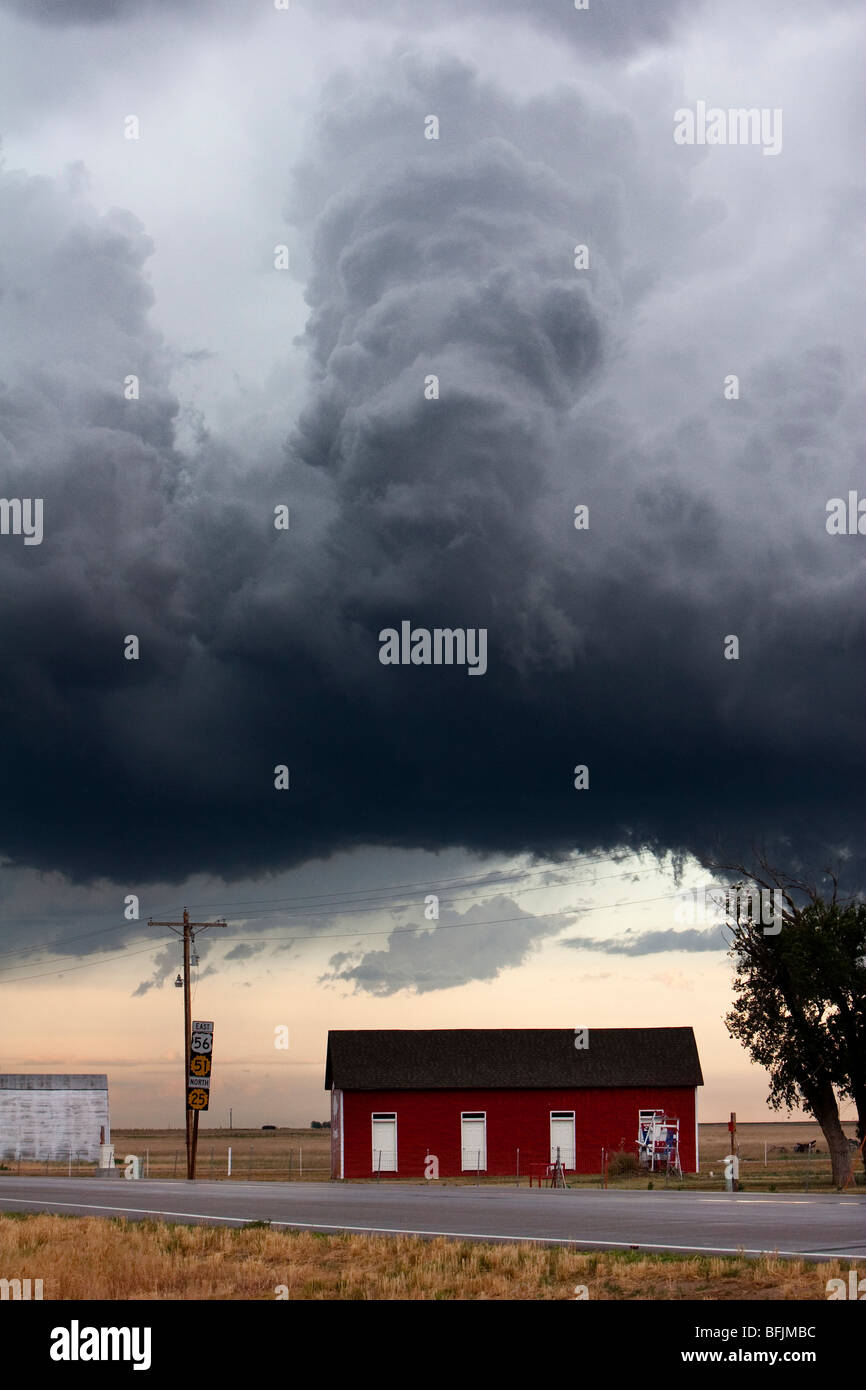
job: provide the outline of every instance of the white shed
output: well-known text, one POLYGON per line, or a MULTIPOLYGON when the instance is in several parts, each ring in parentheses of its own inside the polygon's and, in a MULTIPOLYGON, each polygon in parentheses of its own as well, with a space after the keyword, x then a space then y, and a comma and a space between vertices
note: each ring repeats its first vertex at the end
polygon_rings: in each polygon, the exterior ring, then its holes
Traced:
POLYGON ((99 1159, 100 1131, 104 1129, 105 1143, 110 1142, 108 1087, 106 1074, 0 1074, 0 1158, 64 1159, 71 1155, 90 1160, 99 1159))

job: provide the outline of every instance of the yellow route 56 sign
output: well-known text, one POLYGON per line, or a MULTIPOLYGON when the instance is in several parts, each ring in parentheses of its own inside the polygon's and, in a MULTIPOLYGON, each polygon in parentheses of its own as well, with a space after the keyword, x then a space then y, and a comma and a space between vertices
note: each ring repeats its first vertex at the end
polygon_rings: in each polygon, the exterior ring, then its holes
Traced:
POLYGON ((189 1070, 191 1075, 197 1077, 204 1077, 209 1076, 211 1069, 211 1058, 202 1054, 198 1054, 191 1057, 189 1070))
POLYGON ((193 1089, 188 1092, 188 1108, 195 1110, 203 1110, 208 1108, 208 1102, 209 1098, 207 1090, 193 1089))

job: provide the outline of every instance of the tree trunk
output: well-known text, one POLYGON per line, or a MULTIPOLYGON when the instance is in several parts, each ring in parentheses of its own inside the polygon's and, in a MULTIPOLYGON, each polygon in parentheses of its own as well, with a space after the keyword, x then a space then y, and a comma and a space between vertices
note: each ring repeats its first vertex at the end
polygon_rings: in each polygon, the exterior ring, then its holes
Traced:
POLYGON ((826 1139, 831 1160, 833 1182, 836 1187, 841 1187, 848 1177, 851 1169, 851 1162, 847 1140, 840 1121, 837 1102, 832 1088, 829 1084, 822 1084, 813 1089, 808 1097, 810 1108, 826 1139))
MULTIPOLYGON (((854 1087, 854 1098, 857 1110, 857 1117, 856 1132, 858 1141, 862 1143, 866 1133, 866 1090, 854 1087)), ((866 1169, 866 1144, 860 1149, 860 1155, 865 1171, 866 1169)))

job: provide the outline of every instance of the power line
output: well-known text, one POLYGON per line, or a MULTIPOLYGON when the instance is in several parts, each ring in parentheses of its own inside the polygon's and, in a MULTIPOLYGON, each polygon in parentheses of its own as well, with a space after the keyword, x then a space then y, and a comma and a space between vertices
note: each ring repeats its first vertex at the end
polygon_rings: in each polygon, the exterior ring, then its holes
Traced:
MULTIPOLYGON (((600 911, 670 900, 678 894, 665 894, 654 897, 589 907, 559 909, 550 913, 517 917, 489 919, 482 921, 467 921, 465 917, 456 923, 437 923, 431 931, 447 930, 462 927, 495 926, 518 922, 531 923, 542 922, 552 917, 582 915, 600 911)), ((317 942, 346 939, 361 939, 410 933, 414 934, 417 928, 411 927, 394 927, 370 932, 329 933, 283 936, 273 935, 263 938, 251 938, 245 935, 223 937, 222 941, 233 941, 249 944, 264 944, 283 941, 295 943, 306 941, 317 942)), ((57 971, 43 972, 37 975, 19 977, 1 983, 10 984, 40 978, 56 977, 73 970, 79 970, 109 963, 105 960, 67 967, 57 971)), ((123 960, 158 949, 157 945, 140 951, 126 952, 121 956, 113 956, 108 958, 123 960)))
MULTIPOLYGON (((431 931, 519 922, 531 923, 544 921, 548 918, 565 915, 571 916, 624 907, 636 906, 648 903, 671 900, 677 894, 666 894, 660 896, 591 907, 563 908, 547 913, 523 915, 514 917, 490 919, 481 922, 467 921, 465 915, 460 921, 452 923, 437 922, 431 931)), ((310 941, 319 942, 331 940, 352 939, 410 933, 414 934, 418 929, 414 927, 394 927, 370 932, 328 933, 283 937, 271 935, 265 938, 252 938, 244 936, 221 938, 226 941, 247 942, 251 944, 272 941, 310 941)))
MULTIPOLYGON (((184 907, 182 921, 171 921, 148 919, 148 927, 165 927, 179 935, 182 930, 183 950, 183 973, 178 982, 182 983, 184 1011, 183 1092, 186 1123, 187 1174, 189 1180, 195 1179, 199 1123, 199 1101, 203 1099, 206 1105, 209 1099, 210 1057, 204 1057, 205 1072, 195 1074, 200 1077, 200 1084, 195 1083, 192 1047, 192 1027, 191 966, 193 957, 198 958, 194 949, 196 936, 214 928, 225 929, 225 920, 209 921, 191 920, 188 909, 184 907)), ((209 1033, 206 1025, 199 1024, 204 1038, 209 1033)))
MULTIPOLYGON (((382 897, 388 894, 413 888, 432 888, 445 885, 491 887, 512 882, 516 879, 534 878, 542 874, 549 874, 557 872, 549 866, 539 870, 502 870, 491 873, 468 875, 455 875, 439 880, 427 879, 410 883, 383 885, 377 888, 331 891, 321 894, 309 894, 270 899, 242 899, 229 905, 241 910, 247 902, 263 910, 270 906, 295 903, 299 912, 305 911, 308 903, 326 900, 337 902, 340 897, 362 902, 367 896, 382 897)), ((56 919, 39 914, 3 918, 4 925, 52 922, 56 919)), ((589 866, 597 862, 616 861, 615 856, 599 851, 582 857, 576 867, 589 866)), ((116 929, 112 927, 81 935, 73 941, 116 929)), ((194 903, 193 908, 198 911, 215 905, 207 903, 194 903)), ((637 870, 627 870, 611 877, 626 877, 637 870)), ((584 880, 564 880, 565 884, 584 880)), ((153 908, 154 912, 169 909, 153 908)), ((555 887, 560 885, 553 883, 545 886, 555 887)))
MULTIPOLYGON (((67 944, 72 944, 76 942, 90 938, 97 935, 103 935, 122 930, 122 926, 116 924, 109 928, 99 929, 67 939, 67 944)), ((27 954, 27 951, 22 952, 21 948, 16 947, 9 950, 0 952, 0 956, 27 954)), ((11 919, 14 920, 27 920, 25 919, 11 919)))
MULTIPOLYGON (((377 911, 402 912, 418 906, 416 901, 367 903, 357 907, 335 904, 333 910, 327 907, 317 912, 301 908, 295 909, 302 917, 361 915, 377 911)), ((592 887, 598 883, 634 876, 635 870, 627 870, 620 873, 598 877, 569 879, 555 884, 545 884, 523 889, 515 889, 512 895, 518 897, 528 893, 552 889, 586 885, 592 887)), ((99 929, 69 939, 69 944, 123 929, 125 924, 116 924, 110 928, 99 929)), ((18 947, 0 953, 0 956, 19 956, 25 958, 32 954, 32 949, 18 947)), ((497 895, 493 894, 488 897, 475 897, 471 895, 459 898, 451 898, 448 902, 484 902, 497 895)), ((245 920, 259 916, 271 916, 269 911, 255 912, 248 911, 237 914, 245 920)), ((16 968, 16 964, 6 967, 0 967, 0 974, 16 968)), ((420 886, 432 886, 436 881, 428 881, 420 886)), ((50 962, 63 960, 64 956, 56 956, 50 962)), ((443 884, 453 880, 442 880, 443 884)), ((276 899, 270 901, 277 902, 284 901, 276 899)), ((519 875, 513 874, 512 880, 519 875)))
MULTIPOLYGON (((273 904, 332 899, 336 897, 350 898, 360 902, 360 906, 336 902, 317 911, 300 906, 287 912, 295 912, 306 919, 325 916, 365 915, 374 912, 403 912, 417 906, 417 902, 362 902, 365 893, 381 897, 386 891, 416 887, 421 888, 448 885, 457 886, 474 884, 480 887, 490 887, 508 884, 523 878, 549 874, 557 872, 548 867, 532 871, 511 870, 501 871, 499 879, 492 874, 453 876, 440 880, 427 879, 411 884, 390 885, 381 889, 366 889, 356 892, 348 890, 335 894, 308 895, 306 900, 294 897, 265 900, 246 900, 259 903, 259 911, 248 910, 239 914, 245 921, 256 916, 270 916, 274 914, 266 908, 273 904)), ((513 896, 519 897, 531 892, 586 885, 591 888, 600 883, 623 878, 634 878, 648 869, 642 864, 639 868, 632 868, 601 877, 590 875, 513 890, 513 896)), ((246 935, 223 939, 256 944, 273 940, 321 940, 390 935, 395 931, 411 931, 413 928, 390 928, 386 930, 365 933, 313 934, 287 937, 271 936, 264 938, 252 938, 246 935)), ((565 915, 630 905, 618 903, 605 905, 599 908, 581 907, 563 909, 557 913, 537 915, 533 920, 542 920, 553 915, 565 915)), ((21 965, 15 964, 0 968, 0 974, 19 969, 33 949, 13 948, 0 954, 21 957, 21 965)), ((123 929, 125 923, 81 934, 68 940, 70 944, 123 929)), ((582 865, 607 861, 617 862, 615 856, 602 851, 581 858, 582 865)), ((86 968, 86 966, 67 966, 62 970, 17 978, 6 983, 64 974, 66 970, 86 968)), ((482 903, 491 900, 496 894, 483 897, 471 895, 450 899, 448 903, 465 902, 482 903)), ((494 925, 498 922, 513 922, 527 919, 517 918, 493 919, 478 923, 439 924, 443 927, 463 925, 494 925)), ((638 905, 645 902, 660 901, 678 894, 669 894, 654 898, 633 901, 638 905)), ((64 954, 47 959, 43 964, 60 963, 66 959, 64 954)), ((6 921, 25 921, 34 919, 14 918, 6 921)), ((125 955, 136 955, 144 952, 126 952, 125 955)), ((632 856, 638 856, 640 851, 633 851, 632 856)))
MULTIPOLYGON (((426 879, 410 883, 385 885, 380 889, 371 888, 360 890, 340 890, 323 894, 313 894, 266 900, 262 899, 241 900, 232 906, 241 907, 246 900, 262 906, 291 902, 299 902, 301 911, 305 903, 325 898, 336 898, 341 897, 360 898, 368 894, 380 895, 388 892, 414 888, 434 887, 451 884, 458 885, 475 883, 482 887, 492 886, 499 882, 506 883, 518 878, 534 877, 540 874, 549 874, 556 871, 548 867, 533 871, 520 869, 493 871, 501 876, 497 879, 491 874, 455 875, 439 880, 426 879)), ((612 855, 600 851, 581 859, 580 864, 590 864, 614 859, 612 855)), ((197 903, 195 908, 202 909, 213 905, 197 903)), ((623 876, 634 871, 628 869, 623 876)))
POLYGON ((2 984, 12 984, 34 979, 47 978, 60 976, 70 972, 89 968, 93 968, 110 963, 114 960, 123 960, 143 954, 150 953, 163 947, 160 943, 137 951, 126 951, 121 955, 113 955, 102 961, 89 961, 79 965, 72 965, 60 970, 40 973, 36 975, 25 976, 2 982, 2 984))
MULTIPOLYGON (((297 913, 306 919, 321 917, 357 915, 363 915, 378 911, 406 911, 418 906, 417 900, 398 902, 371 903, 356 907, 335 905, 334 909, 326 908, 320 910, 296 909, 297 913)), ((510 896, 517 897, 530 893, 558 888, 589 886, 593 887, 597 883, 632 876, 632 870, 624 873, 616 874, 590 880, 581 879, 569 880, 553 885, 545 884, 527 888, 513 890, 510 896)), ((491 894, 480 898, 473 895, 449 898, 447 903, 464 902, 487 902, 500 894, 491 894)), ((236 914, 246 921, 258 915, 272 915, 266 912, 259 914, 249 912, 236 914)))

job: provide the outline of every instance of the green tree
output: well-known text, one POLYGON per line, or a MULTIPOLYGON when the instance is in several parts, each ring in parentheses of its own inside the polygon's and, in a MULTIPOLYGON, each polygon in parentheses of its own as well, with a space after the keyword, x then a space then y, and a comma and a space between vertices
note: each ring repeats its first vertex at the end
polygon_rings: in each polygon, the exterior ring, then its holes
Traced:
POLYGON ((716 866, 741 873, 739 895, 756 889, 773 890, 777 919, 769 928, 757 911, 745 915, 740 911, 731 925, 730 954, 735 962, 734 1003, 725 1020, 728 1030, 744 1044, 755 1061, 766 1068, 772 1080, 768 1100, 774 1109, 802 1107, 815 1117, 826 1139, 836 1186, 846 1181, 851 1165, 849 1146, 839 1118, 838 1096, 851 1098, 856 1106, 858 1138, 866 1133, 866 905, 861 901, 838 902, 838 876, 827 871, 833 889, 823 897, 813 885, 775 870, 760 857, 757 870, 747 870, 741 865, 716 866))

